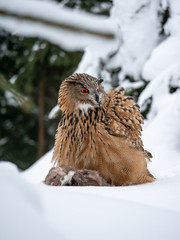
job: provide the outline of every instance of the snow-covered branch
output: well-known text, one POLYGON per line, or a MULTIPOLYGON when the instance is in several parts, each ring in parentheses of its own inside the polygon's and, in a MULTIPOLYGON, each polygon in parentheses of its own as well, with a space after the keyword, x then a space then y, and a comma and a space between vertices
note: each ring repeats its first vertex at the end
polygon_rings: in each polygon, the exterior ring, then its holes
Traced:
POLYGON ((87 46, 98 45, 107 49, 113 46, 116 40, 115 37, 117 30, 115 23, 106 17, 92 15, 79 11, 72 10, 65 8, 58 4, 54 2, 49 2, 29 0, 30 1, 18 0, 9 0, 5 1, 0 1, 0 26, 12 32, 20 35, 35 36, 41 37, 71 50, 78 49, 82 49, 87 46))

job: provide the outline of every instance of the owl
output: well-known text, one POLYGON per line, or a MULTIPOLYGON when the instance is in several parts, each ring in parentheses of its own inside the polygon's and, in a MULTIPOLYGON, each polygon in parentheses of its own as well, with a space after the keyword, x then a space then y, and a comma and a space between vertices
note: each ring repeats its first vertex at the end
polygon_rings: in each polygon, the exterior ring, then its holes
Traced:
POLYGON ((146 166, 152 155, 144 149, 141 137, 143 118, 140 113, 139 106, 134 102, 132 97, 126 96, 123 88, 115 89, 105 92, 102 84, 103 80, 96 78, 84 73, 80 74, 76 73, 65 79, 60 88, 59 92, 58 103, 62 111, 62 117, 57 130, 54 151, 52 160, 56 166, 66 165, 74 167, 78 169, 84 169, 95 170, 99 172, 100 176, 106 180, 109 185, 121 186, 146 183, 153 182, 155 179, 146 166))

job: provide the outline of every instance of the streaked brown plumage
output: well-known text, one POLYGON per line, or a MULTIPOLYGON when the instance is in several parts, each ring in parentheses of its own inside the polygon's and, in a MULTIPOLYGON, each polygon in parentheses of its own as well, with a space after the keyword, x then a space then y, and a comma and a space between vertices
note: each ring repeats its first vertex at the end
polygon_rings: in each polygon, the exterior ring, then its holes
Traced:
POLYGON ((107 94, 101 84, 102 80, 93 77, 87 74, 74 74, 63 81, 60 88, 58 102, 63 113, 62 118, 58 127, 53 157, 53 161, 58 165, 64 165, 73 166, 79 169, 86 169, 97 170, 100 174, 109 184, 116 185, 128 185, 145 183, 154 181, 155 179, 150 173, 147 168, 147 161, 152 156, 148 151, 144 150, 142 141, 140 137, 141 133, 141 126, 143 120, 139 110, 139 106, 135 103, 131 97, 125 96, 123 88, 116 90, 110 90, 107 94))

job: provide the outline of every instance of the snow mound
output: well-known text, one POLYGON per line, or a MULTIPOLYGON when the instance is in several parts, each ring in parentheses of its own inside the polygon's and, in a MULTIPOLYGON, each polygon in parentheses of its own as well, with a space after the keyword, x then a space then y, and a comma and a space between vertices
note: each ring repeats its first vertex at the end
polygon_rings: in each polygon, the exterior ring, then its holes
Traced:
POLYGON ((44 208, 43 203, 40 192, 37 186, 27 182, 21 177, 15 166, 9 163, 4 163, 0 162, 0 191, 1 195, 0 204, 0 226, 1 224, 0 239, 5 240, 16 239, 20 240, 27 239, 25 240, 39 239, 43 239, 47 240, 52 239, 65 239, 64 237, 50 226, 44 217, 44 208))
POLYGON ((34 183, 41 183, 39 182, 44 181, 47 174, 49 170, 53 167, 53 163, 51 162, 53 151, 54 150, 51 150, 47 153, 32 166, 26 170, 27 171, 22 172, 22 176, 26 178, 28 180, 34 183))
MULTIPOLYGON (((36 184, 26 181, 12 164, 2 162, 0 165, 0 192, 1 190, 0 219, 1 228, 0 235, 0 239, 16 239, 20 240, 29 239, 67 239, 71 240, 96 239, 100 239, 104 240, 109 239, 145 239, 149 240, 153 239, 157 240, 161 239, 166 240, 178 240, 180 237, 179 229, 180 215, 180 196, 179 192, 180 186, 180 174, 175 177, 158 180, 154 183, 135 186, 123 187, 55 187, 47 186, 42 183, 36 184)), ((43 161, 47 160, 44 157, 43 161)))

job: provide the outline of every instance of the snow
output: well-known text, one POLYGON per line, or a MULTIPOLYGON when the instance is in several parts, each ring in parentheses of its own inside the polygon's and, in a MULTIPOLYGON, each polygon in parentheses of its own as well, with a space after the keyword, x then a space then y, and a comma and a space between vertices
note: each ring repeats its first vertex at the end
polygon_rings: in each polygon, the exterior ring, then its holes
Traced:
POLYGON ((13 84, 16 82, 17 78, 17 76, 15 75, 13 76, 9 79, 9 81, 12 85, 13 84))
POLYGON ((21 173, 27 180, 34 183, 38 183, 44 180, 49 170, 53 167, 53 163, 51 162, 53 151, 54 150, 50 150, 50 151, 43 156, 43 157, 27 170, 21 173))
POLYGON ((0 14, 0 26, 12 32, 12 33, 20 35, 33 36, 44 38, 69 50, 81 50, 90 45, 92 48, 96 48, 96 52, 102 53, 107 52, 111 49, 115 47, 117 42, 115 35, 117 29, 116 24, 107 17, 91 15, 81 11, 77 10, 73 11, 63 7, 52 1, 18 0, 8 0, 4 1, 0 1, 0 9, 6 12, 6 15, 0 14), (21 17, 25 16, 30 18, 22 21, 17 16, 21 17), (38 22, 31 21, 31 18, 38 18, 38 22), (9 16, 6 16, 8 12, 9 16), (16 17, 13 15, 17 15, 16 17))
MULTIPOLYGON (((0 224, 1 228, 0 239, 5 240, 16 239, 20 240, 29 239, 88 239, 128 239, 180 240, 179 226, 180 220, 180 129, 179 121, 180 115, 180 32, 179 24, 180 0, 153 1, 149 0, 120 1, 114 0, 111 16, 106 25, 104 18, 98 17, 95 22, 91 22, 92 17, 87 14, 75 17, 79 12, 71 12, 73 17, 69 18, 70 13, 59 5, 49 1, 41 2, 41 8, 34 8, 35 4, 40 5, 40 1, 28 1, 16 0, 17 6, 10 0, 0 1, 0 7, 15 12, 21 11, 20 5, 27 6, 26 10, 28 14, 52 20, 56 22, 66 22, 82 28, 86 24, 88 29, 107 31, 114 34, 114 25, 119 25, 119 46, 114 42, 106 45, 106 40, 100 40, 86 34, 80 35, 52 28, 48 28, 40 24, 24 23, 0 16, 0 25, 12 30, 19 34, 42 36, 68 49, 85 48, 85 53, 76 71, 90 74, 96 77, 104 77, 103 85, 107 91, 110 87, 111 76, 110 70, 117 67, 121 69, 119 76, 121 83, 126 89, 142 87, 141 75, 149 83, 140 96, 138 102, 142 110, 145 108, 145 103, 152 98, 151 106, 143 127, 143 140, 145 148, 153 153, 153 159, 148 165, 150 170, 158 179, 153 183, 124 187, 55 187, 43 185, 43 181, 49 170, 54 165, 51 161, 53 150, 46 154, 27 170, 20 173, 14 165, 6 162, 0 162, 0 224), (160 21, 158 17, 159 10, 170 8, 170 17, 164 27, 165 35, 160 37, 160 21), (139 81, 133 83, 123 80, 126 75, 132 76, 139 81), (69 19, 76 19, 73 24, 69 19), (111 57, 109 55, 110 51, 114 51, 111 57)), ((49 118, 53 118, 57 111, 58 105, 49 113, 49 118)), ((1 139, 2 145, 6 139, 1 139)), ((39 47, 35 45, 35 50, 39 47)))
POLYGON ((153 50, 149 59, 144 66, 143 73, 144 78, 148 79, 152 79, 165 70, 170 66, 171 66, 179 62, 180 58, 180 36, 174 37, 176 36, 172 36, 168 38, 160 44, 153 50))
POLYGON ((105 31, 113 33, 111 28, 114 26, 107 20, 107 18, 102 16, 101 18, 95 15, 91 16, 91 15, 84 12, 79 12, 79 11, 66 8, 62 7, 55 2, 51 1, 38 1, 30 0, 26 1, 20 0, 13 1, 15 0, 9 0, 5 1, 1 2, 1 9, 4 10, 8 10, 8 12, 17 13, 28 16, 37 16, 41 18, 43 18, 43 17, 47 20, 52 20, 55 22, 60 22, 68 24, 73 24, 71 25, 78 27, 76 26, 84 27, 84 23, 82 20, 86 21, 87 25, 86 27, 90 30, 97 30, 103 33, 105 31), (103 28, 104 23, 107 24, 105 29, 104 26, 103 28), (17 7, 17 5, 20 5, 21 3, 21 8, 17 7), (42 11, 43 8, 43 13, 42 11), (96 23, 98 22, 99 24, 96 23))
POLYGON ((34 185, 23 180, 14 165, 7 163, 0 163, 0 189, 1 193, 0 204, 0 225, 1 223, 0 239, 3 240, 17 239, 21 240, 25 239, 29 240, 34 239, 43 239, 48 240, 52 238, 58 240, 59 238, 64 239, 61 234, 53 229, 53 227, 48 224, 43 215, 44 210, 44 206, 42 205, 41 196, 37 186, 34 185))
POLYGON ((143 138, 145 145, 151 151, 155 157, 151 165, 152 169, 159 170, 158 176, 165 176, 179 172, 180 168, 180 129, 179 125, 180 113, 180 89, 178 89, 173 93, 170 94, 169 91, 170 86, 180 87, 180 63, 171 66, 165 70, 155 78, 153 79, 140 96, 139 101, 140 107, 149 97, 153 98, 151 109, 148 115, 148 120, 145 125, 143 134, 143 138))
POLYGON ((164 2, 164 10, 168 5, 170 9, 170 16, 164 27, 165 32, 167 35, 165 39, 154 48, 149 58, 144 65, 142 72, 143 77, 150 82, 140 96, 139 103, 142 108, 145 102, 152 97, 152 102, 150 110, 147 117, 148 117, 144 127, 143 138, 145 146, 153 153, 155 159, 151 164, 150 168, 154 173, 158 177, 166 178, 168 176, 174 176, 180 172, 180 127, 179 123, 180 115, 180 44, 180 37, 179 18, 180 8, 179 1, 175 0, 164 2))
POLYGON ((117 67, 121 64, 122 70, 120 74, 120 78, 123 79, 125 75, 133 75, 137 79, 139 78, 142 70, 143 65, 151 52, 159 40, 159 35, 158 37, 159 30, 159 26, 157 13, 157 9, 159 4, 159 0, 155 1, 143 0, 139 1, 139 0, 130 1, 132 0, 122 1, 115 0, 114 5, 112 9, 112 19, 114 19, 120 27, 121 41, 119 51, 109 64, 108 66, 117 67))
MULTIPOLYGON (((57 187, 47 186, 40 182, 38 184, 26 180, 27 174, 23 176, 12 163, 0 162, 0 182, 1 200, 0 209, 1 213, 0 218, 1 229, 0 234, 0 239, 18 239, 79 239, 128 239, 158 239, 169 240, 171 239, 178 240, 180 236, 179 230, 180 212, 180 194, 178 194, 180 190, 180 174, 163 179, 159 179, 154 183, 135 186, 121 187, 57 187)), ((37 164, 31 171, 32 177, 37 175, 37 164)), ((48 155, 39 161, 46 164, 46 160, 50 162, 49 155, 48 155)), ((39 164, 39 173, 42 178, 42 165, 39 164)))
POLYGON ((53 108, 50 112, 48 116, 49 119, 52 119, 56 117, 58 112, 59 112, 60 109, 58 105, 57 105, 54 107, 53 108))
POLYGON ((16 100, 15 102, 14 96, 10 91, 6 91, 5 93, 5 97, 9 105, 14 106, 18 106, 18 102, 16 100))

